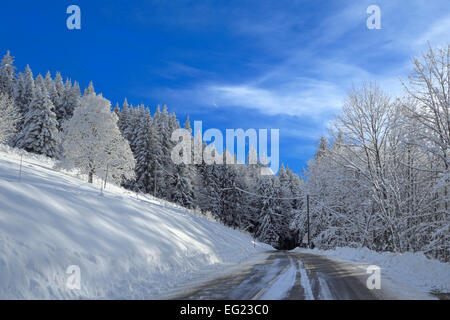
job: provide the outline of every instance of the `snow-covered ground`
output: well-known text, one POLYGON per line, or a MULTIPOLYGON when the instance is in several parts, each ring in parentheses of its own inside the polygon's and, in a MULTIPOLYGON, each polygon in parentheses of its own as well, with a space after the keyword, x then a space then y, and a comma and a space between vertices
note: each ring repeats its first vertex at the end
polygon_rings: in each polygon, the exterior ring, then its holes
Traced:
POLYGON ((294 251, 324 255, 332 259, 352 261, 358 266, 364 268, 370 265, 375 265, 381 268, 381 288, 391 292, 400 298, 409 299, 425 299, 430 298, 429 292, 450 293, 450 264, 429 259, 421 253, 405 253, 401 254, 386 252, 381 253, 370 250, 366 248, 336 248, 335 250, 303 249, 298 248, 294 251))
POLYGON ((74 173, 64 173, 53 170, 53 161, 46 158, 28 154, 24 154, 21 178, 19 182, 19 152, 0 145, 0 299, 62 299, 95 298, 146 299, 156 297, 178 284, 200 276, 205 277, 253 256, 271 247, 260 243, 254 243, 250 236, 225 227, 218 223, 198 216, 178 206, 150 197, 139 196, 111 184, 101 195, 99 185, 92 185, 76 177, 74 173), (76 273, 71 275, 67 273, 69 267, 74 265, 80 268, 80 289, 71 289, 70 284, 76 284, 76 273))

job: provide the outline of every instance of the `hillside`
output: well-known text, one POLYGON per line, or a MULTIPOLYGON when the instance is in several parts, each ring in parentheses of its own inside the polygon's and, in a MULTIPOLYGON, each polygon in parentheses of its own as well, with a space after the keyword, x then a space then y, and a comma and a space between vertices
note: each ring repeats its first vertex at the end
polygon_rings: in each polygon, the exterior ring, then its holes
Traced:
POLYGON ((125 299, 144 299, 153 298, 173 287, 194 277, 211 275, 227 266, 231 266, 269 247, 263 244, 255 243, 250 236, 194 214, 185 209, 157 199, 134 194, 116 186, 108 185, 105 191, 101 194, 99 184, 90 184, 76 177, 76 173, 62 173, 53 169, 54 164, 50 159, 24 153, 21 177, 19 179, 20 156, 18 151, 1 146, 0 151, 0 299, 116 298, 125 299), (79 266, 81 275, 80 289, 70 289, 67 285, 68 277, 67 268, 72 265, 79 266))

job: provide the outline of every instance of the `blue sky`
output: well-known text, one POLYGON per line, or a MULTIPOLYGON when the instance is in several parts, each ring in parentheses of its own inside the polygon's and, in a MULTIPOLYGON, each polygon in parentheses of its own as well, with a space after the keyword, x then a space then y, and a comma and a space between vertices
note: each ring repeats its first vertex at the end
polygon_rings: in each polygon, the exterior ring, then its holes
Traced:
POLYGON ((312 157, 321 134, 325 134, 334 114, 338 113, 344 99, 351 86, 365 80, 374 80, 391 94, 402 94, 399 77, 405 78, 411 67, 411 59, 426 49, 428 40, 432 46, 444 44, 450 40, 450 0, 421 1, 417 0, 399 1, 322 1, 318 0, 236 1, 135 1, 17 1, 2 2, 0 14, 0 53, 10 49, 20 71, 29 63, 35 74, 58 71, 85 86, 92 80, 97 90, 114 103, 126 97, 135 105, 142 103, 150 106, 153 113, 156 104, 165 104, 183 121, 189 113, 191 120, 202 120, 204 129, 214 127, 224 131, 228 128, 280 128, 280 160, 300 173, 308 158, 312 157), (67 30, 66 25, 66 7, 76 3, 81 9, 81 30, 67 30), (381 9, 381 30, 369 30, 366 26, 366 7, 376 3, 381 9))

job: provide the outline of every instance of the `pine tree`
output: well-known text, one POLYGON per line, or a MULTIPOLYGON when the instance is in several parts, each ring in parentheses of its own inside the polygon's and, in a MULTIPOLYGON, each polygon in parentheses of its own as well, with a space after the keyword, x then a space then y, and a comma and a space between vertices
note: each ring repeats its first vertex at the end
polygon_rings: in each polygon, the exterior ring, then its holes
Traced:
MULTIPOLYGON (((38 90, 42 90, 42 88, 46 87, 46 84, 44 79, 40 73, 39 73, 37 77, 36 77, 34 81, 35 83, 35 89, 38 90)), ((47 93, 48 95, 48 90, 47 93)))
POLYGON ((244 209, 244 205, 242 195, 240 191, 235 188, 237 187, 241 189, 244 187, 241 178, 241 176, 238 172, 239 164, 226 164, 226 157, 234 157, 226 150, 223 151, 223 164, 217 166, 220 173, 220 194, 222 206, 221 219, 224 224, 231 227, 236 228, 242 226, 242 213, 244 209))
POLYGON ((124 101, 121 111, 119 114, 119 118, 118 125, 121 132, 124 137, 127 138, 125 134, 125 131, 129 125, 128 121, 129 115, 129 106, 127 100, 127 98, 125 98, 124 101))
POLYGON ((78 84, 75 80, 73 87, 70 79, 67 79, 66 81, 64 90, 60 98, 60 103, 57 116, 60 127, 62 127, 63 123, 71 118, 75 109, 79 106, 81 97, 80 96, 80 89, 78 84))
POLYGON ((258 225, 255 235, 261 241, 269 244, 275 247, 279 246, 280 237, 278 228, 280 227, 282 219, 282 215, 280 214, 281 208, 279 197, 279 186, 277 176, 260 176, 257 192, 257 194, 261 196, 258 208, 260 211, 258 225))
POLYGON ((15 82, 16 82, 15 76, 15 72, 16 68, 14 65, 14 58, 10 54, 9 49, 4 56, 1 62, 0 69, 0 93, 5 93, 9 95, 9 97, 13 97, 14 93, 15 82))
POLYGON ((325 155, 328 149, 328 145, 329 145, 328 141, 325 136, 321 136, 321 138, 319 142, 318 148, 314 156, 315 159, 317 159, 325 155))
POLYGON ((53 81, 54 81, 57 97, 54 101, 58 103, 54 105, 59 105, 60 103, 60 101, 56 101, 59 99, 60 100, 64 92, 65 88, 63 81, 63 79, 60 72, 56 72, 55 77, 53 81))
MULTIPOLYGON (((27 64, 25 71, 22 73, 20 73, 15 87, 14 88, 14 97, 16 104, 19 109, 22 118, 17 124, 17 132, 19 133, 23 130, 23 125, 24 117, 28 110, 30 104, 34 97, 35 87, 33 74, 30 67, 27 64)), ((11 142, 13 146, 19 146, 21 143, 20 139, 20 135, 14 137, 11 142)))
POLYGON ((189 115, 188 115, 186 120, 184 124, 184 129, 188 131, 191 135, 192 133, 192 129, 190 123, 189 115))
POLYGON ((127 109, 123 109, 126 110, 126 122, 124 126, 123 133, 124 137, 129 141, 130 145, 133 151, 134 149, 134 141, 133 143, 135 129, 139 122, 139 115, 138 108, 133 107, 132 103, 127 109))
POLYGON ((22 131, 19 136, 20 144, 17 146, 31 152, 41 154, 51 157, 57 157, 58 137, 58 133, 56 117, 55 113, 52 111, 54 107, 47 92, 43 78, 39 75, 36 82, 36 86, 33 98, 28 107, 23 124, 22 131))
POLYGON ((113 111, 118 117, 120 113, 120 109, 119 104, 117 101, 114 107, 113 111))
POLYGON ((135 154, 136 154, 137 141, 140 129, 141 121, 145 116, 146 118, 149 113, 146 107, 142 104, 133 109, 131 120, 131 124, 129 128, 130 129, 125 131, 128 132, 129 138, 130 147, 134 155, 135 154))
MULTIPOLYGON (((194 185, 193 181, 195 181, 197 175, 195 166, 192 164, 183 164, 173 165, 172 168, 173 173, 170 178, 168 187, 170 190, 170 199, 175 202, 189 208, 195 207, 196 202, 195 198, 194 185)), ((179 124, 174 113, 169 116, 169 131, 172 132, 178 128, 179 124)), ((190 129, 189 117, 184 126, 184 128, 188 133, 189 138, 191 138, 191 147, 193 142, 191 134, 192 130, 190 129)))
POLYGON ((13 99, 6 93, 0 91, 0 143, 6 143, 15 135, 16 131, 16 126, 19 121, 20 113, 13 99))
POLYGON ((48 93, 49 97, 52 102, 52 103, 54 106, 54 110, 51 111, 54 111, 56 114, 56 109, 60 99, 55 83, 51 77, 51 74, 49 70, 46 75, 44 80, 45 82, 45 86, 48 93))
POLYGON ((136 152, 135 150, 136 166, 135 170, 136 176, 136 188, 142 192, 153 194, 155 187, 155 180, 154 178, 156 169, 159 164, 160 150, 154 123, 148 111, 141 119, 139 125, 139 130, 136 143, 136 152))
MULTIPOLYGON (((222 211, 222 200, 220 191, 221 187, 221 176, 219 166, 214 164, 212 165, 208 165, 203 161, 198 167, 198 173, 200 177, 200 187, 198 191, 199 198, 198 202, 200 206, 204 212, 210 212, 214 218, 220 220, 222 211)), ((205 152, 212 154, 216 152, 214 145, 211 144, 207 146, 204 145, 205 152)))
POLYGON ((193 189, 190 178, 188 167, 184 164, 174 165, 173 173, 169 179, 168 187, 170 191, 170 200, 183 206, 189 208, 193 208, 194 204, 194 198, 193 189))
POLYGON ((169 180, 174 171, 173 163, 171 159, 171 135, 169 123, 169 115, 165 104, 161 113, 160 111, 160 107, 158 106, 153 118, 157 126, 158 137, 161 150, 161 155, 160 159, 161 165, 156 171, 157 196, 169 200, 170 198, 170 191, 168 186, 169 180))
MULTIPOLYGON (((257 192, 261 169, 261 165, 258 161, 257 151, 251 145, 247 157, 247 164, 245 167, 244 173, 242 174, 243 178, 243 189, 250 193, 254 193, 257 192)), ((250 232, 254 234, 258 228, 259 211, 258 207, 260 199, 261 198, 246 194, 241 193, 242 198, 245 202, 244 214, 243 215, 241 228, 250 232)))
POLYGON ((93 95, 95 95, 95 91, 94 88, 93 83, 91 80, 88 86, 84 91, 84 96, 93 95))

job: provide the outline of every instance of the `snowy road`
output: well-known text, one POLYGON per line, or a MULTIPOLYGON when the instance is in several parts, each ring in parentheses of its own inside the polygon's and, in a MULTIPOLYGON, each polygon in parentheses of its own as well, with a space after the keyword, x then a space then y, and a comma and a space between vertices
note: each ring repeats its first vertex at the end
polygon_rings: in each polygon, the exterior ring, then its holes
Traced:
POLYGON ((172 299, 291 299, 309 300, 318 299, 390 299, 395 298, 381 290, 369 290, 366 286, 366 281, 369 275, 361 268, 349 263, 335 261, 322 256, 305 253, 278 251, 270 251, 263 259, 212 280, 205 282, 198 286, 179 288, 178 292, 184 292, 172 295, 172 299))

